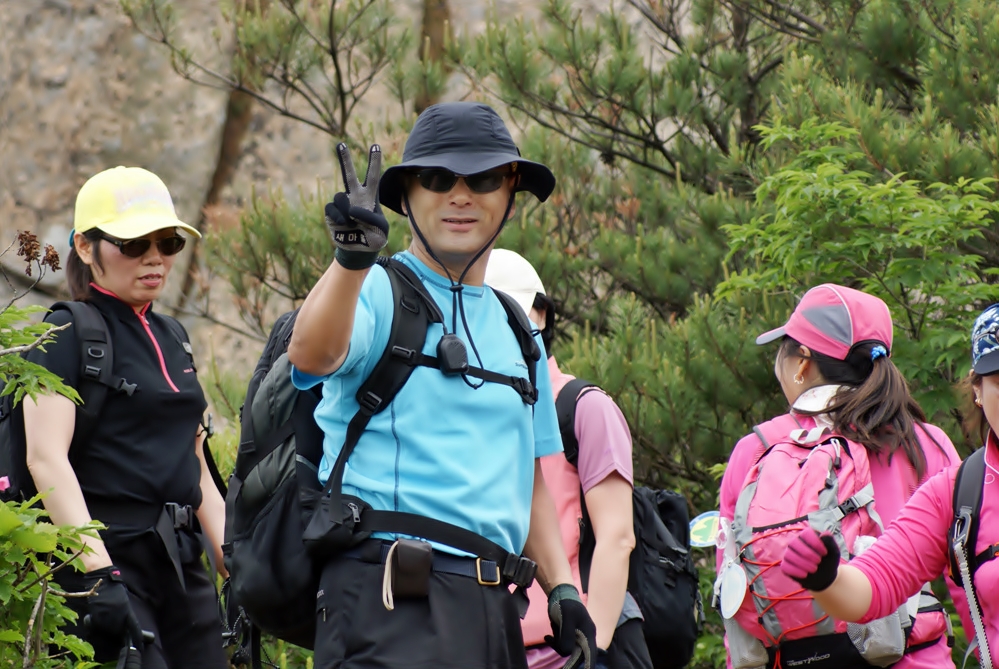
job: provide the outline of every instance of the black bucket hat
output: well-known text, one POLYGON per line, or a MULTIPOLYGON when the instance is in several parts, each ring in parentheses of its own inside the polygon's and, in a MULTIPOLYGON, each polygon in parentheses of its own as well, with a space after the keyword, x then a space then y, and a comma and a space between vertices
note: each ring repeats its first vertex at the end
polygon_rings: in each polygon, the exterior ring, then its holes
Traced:
POLYGON ((470 175, 510 163, 517 163, 517 174, 521 175, 515 190, 530 192, 543 202, 549 197, 555 186, 555 177, 549 168, 539 163, 524 160, 500 116, 488 105, 471 102, 449 102, 433 105, 420 114, 406 142, 402 163, 386 170, 380 179, 379 192, 380 204, 402 215, 402 197, 405 186, 404 172, 418 168, 445 168, 459 175, 470 175))

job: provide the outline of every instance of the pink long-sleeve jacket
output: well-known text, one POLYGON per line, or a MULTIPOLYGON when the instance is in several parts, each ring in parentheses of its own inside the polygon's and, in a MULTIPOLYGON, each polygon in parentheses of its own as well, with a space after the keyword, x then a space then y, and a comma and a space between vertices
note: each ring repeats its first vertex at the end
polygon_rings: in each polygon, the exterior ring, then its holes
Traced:
MULTIPOLYGON (((936 475, 919 488, 886 532, 871 549, 851 562, 871 583, 873 594, 871 606, 861 623, 884 616, 908 597, 923 582, 949 570, 949 536, 953 515, 953 495, 958 467, 954 466, 936 475)), ((991 434, 987 444, 985 478, 976 554, 991 549, 999 553, 999 446, 991 434)), ((999 559, 993 559, 981 565, 973 580, 981 607, 986 636, 993 654, 999 649, 999 559)), ((974 634, 964 593, 952 585, 952 596, 968 637, 974 634)))

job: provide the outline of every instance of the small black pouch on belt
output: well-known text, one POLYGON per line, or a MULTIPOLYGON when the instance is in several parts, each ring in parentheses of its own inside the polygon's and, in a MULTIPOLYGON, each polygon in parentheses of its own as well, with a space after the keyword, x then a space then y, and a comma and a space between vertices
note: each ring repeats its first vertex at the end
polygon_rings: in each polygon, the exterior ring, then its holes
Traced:
POLYGON ((433 565, 433 550, 430 543, 423 541, 411 539, 399 539, 391 552, 392 586, 393 593, 397 597, 419 598, 428 596, 428 587, 433 565))

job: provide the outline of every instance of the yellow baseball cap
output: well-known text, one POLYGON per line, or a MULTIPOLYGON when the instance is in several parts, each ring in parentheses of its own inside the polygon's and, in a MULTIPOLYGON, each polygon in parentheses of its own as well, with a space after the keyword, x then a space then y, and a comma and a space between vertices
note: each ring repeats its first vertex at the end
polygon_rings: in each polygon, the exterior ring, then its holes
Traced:
POLYGON ((83 233, 94 228, 120 239, 135 239, 164 228, 177 227, 199 239, 202 235, 193 227, 179 220, 167 187, 158 176, 142 168, 118 166, 101 172, 90 178, 79 191, 75 205, 74 232, 83 233))

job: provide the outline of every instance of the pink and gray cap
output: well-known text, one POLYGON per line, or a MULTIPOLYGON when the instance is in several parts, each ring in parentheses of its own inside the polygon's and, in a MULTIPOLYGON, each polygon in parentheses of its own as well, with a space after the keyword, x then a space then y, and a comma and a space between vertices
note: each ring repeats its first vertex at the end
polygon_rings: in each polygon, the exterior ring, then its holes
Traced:
POLYGON ((874 343, 883 345, 886 349, 882 354, 890 354, 893 338, 893 327, 890 312, 884 301, 877 297, 854 289, 834 284, 821 284, 806 292, 785 325, 760 335, 756 340, 757 345, 767 344, 783 337, 788 336, 810 349, 839 360, 845 360, 852 348, 860 343, 874 343))

